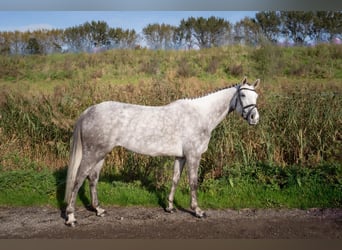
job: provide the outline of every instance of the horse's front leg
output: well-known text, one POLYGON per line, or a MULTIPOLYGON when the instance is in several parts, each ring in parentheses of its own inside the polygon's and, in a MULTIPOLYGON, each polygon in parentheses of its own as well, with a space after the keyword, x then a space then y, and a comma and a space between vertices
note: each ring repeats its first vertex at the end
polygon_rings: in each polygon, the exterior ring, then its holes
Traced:
POLYGON ((168 207, 165 209, 166 211, 171 213, 175 211, 173 204, 175 192, 181 175, 182 173, 185 162, 185 158, 184 157, 182 158, 176 158, 174 165, 174 170, 172 184, 171 190, 168 199, 168 207))
POLYGON ((198 205, 197 198, 198 178, 198 170, 201 156, 199 155, 200 156, 195 156, 187 157, 188 170, 189 176, 189 180, 191 195, 191 208, 195 213, 196 216, 200 218, 205 217, 206 217, 206 215, 204 211, 202 211, 198 205))

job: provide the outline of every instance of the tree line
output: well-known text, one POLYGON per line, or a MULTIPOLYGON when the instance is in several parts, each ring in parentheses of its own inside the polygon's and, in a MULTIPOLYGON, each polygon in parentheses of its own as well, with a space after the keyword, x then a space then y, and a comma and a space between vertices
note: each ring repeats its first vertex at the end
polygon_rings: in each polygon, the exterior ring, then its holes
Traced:
POLYGON ((253 17, 246 17, 234 24, 222 18, 213 16, 208 18, 203 17, 182 19, 178 26, 157 23, 149 24, 139 33, 133 29, 112 28, 105 21, 92 21, 76 26, 64 29, 41 30, 21 32, 17 31, 0 32, 0 54, 45 54, 67 52, 91 52, 108 49, 122 48, 129 49, 145 46, 151 49, 198 49, 216 47, 236 43, 251 45, 257 45, 264 41, 268 41, 272 43, 286 43, 300 45, 308 43, 330 42, 334 39, 342 39, 342 11, 318 11, 314 12, 294 11, 260 11, 253 17))

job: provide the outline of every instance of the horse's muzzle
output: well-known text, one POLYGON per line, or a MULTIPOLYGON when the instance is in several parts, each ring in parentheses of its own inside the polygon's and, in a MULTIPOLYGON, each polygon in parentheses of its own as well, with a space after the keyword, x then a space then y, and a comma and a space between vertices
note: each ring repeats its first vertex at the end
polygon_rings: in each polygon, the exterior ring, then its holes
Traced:
POLYGON ((254 107, 249 113, 248 118, 247 116, 247 120, 249 124, 250 125, 254 125, 258 124, 259 120, 259 115, 258 111, 256 107, 254 107))

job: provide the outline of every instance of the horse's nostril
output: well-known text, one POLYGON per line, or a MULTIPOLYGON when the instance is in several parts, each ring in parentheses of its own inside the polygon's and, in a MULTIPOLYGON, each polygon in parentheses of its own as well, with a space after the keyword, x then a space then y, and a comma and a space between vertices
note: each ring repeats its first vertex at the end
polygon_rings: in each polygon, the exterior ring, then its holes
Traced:
POLYGON ((252 114, 251 117, 252 120, 254 120, 254 114, 252 114))

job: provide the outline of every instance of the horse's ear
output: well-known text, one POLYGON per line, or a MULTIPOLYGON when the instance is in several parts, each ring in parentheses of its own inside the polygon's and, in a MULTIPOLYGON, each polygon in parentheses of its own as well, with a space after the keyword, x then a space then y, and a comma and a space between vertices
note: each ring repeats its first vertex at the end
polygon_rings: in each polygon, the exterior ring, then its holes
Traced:
POLYGON ((259 86, 260 84, 260 79, 257 79, 253 85, 256 90, 259 86))
POLYGON ((247 77, 245 75, 242 81, 242 84, 247 84, 247 77))

